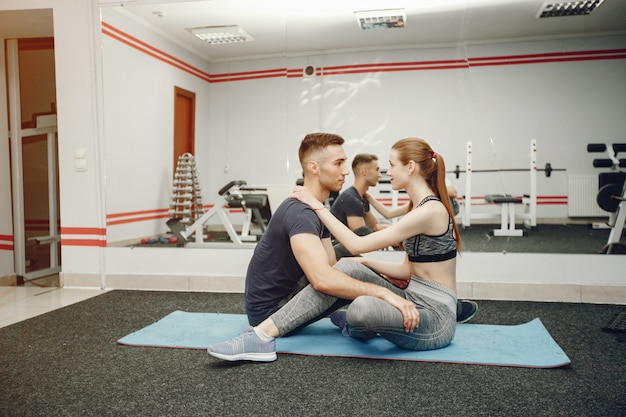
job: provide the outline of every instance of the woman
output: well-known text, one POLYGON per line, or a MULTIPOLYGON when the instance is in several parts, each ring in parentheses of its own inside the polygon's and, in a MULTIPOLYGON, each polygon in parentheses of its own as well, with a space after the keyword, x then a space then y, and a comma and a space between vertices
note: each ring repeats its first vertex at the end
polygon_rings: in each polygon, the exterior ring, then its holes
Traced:
POLYGON ((461 248, 461 243, 446 187, 445 164, 442 156, 433 151, 427 142, 419 138, 406 138, 398 141, 392 147, 387 174, 394 190, 405 189, 410 199, 409 212, 393 225, 375 233, 364 236, 358 236, 340 222, 311 194, 304 188, 297 187, 292 196, 310 205, 330 231, 351 253, 359 254, 385 248, 402 241, 406 254, 404 262, 400 264, 381 261, 365 257, 349 258, 361 265, 362 273, 380 274, 384 277, 409 282, 405 290, 406 298, 414 303, 419 313, 419 326, 409 332, 405 331, 402 314, 388 303, 370 296, 362 296, 354 299, 347 309, 337 311, 331 315, 331 321, 341 329, 344 335, 362 339, 370 339, 378 334, 402 348, 413 350, 430 350, 447 346, 454 336, 457 310, 456 281, 456 254, 461 248))

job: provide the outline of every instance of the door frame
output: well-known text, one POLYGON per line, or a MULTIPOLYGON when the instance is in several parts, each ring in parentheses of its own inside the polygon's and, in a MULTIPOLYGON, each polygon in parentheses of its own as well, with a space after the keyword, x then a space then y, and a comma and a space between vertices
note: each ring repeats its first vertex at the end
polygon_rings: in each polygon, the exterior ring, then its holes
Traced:
POLYGON ((56 137, 57 133, 56 118, 53 126, 39 127, 22 129, 19 69, 19 48, 17 39, 6 40, 7 76, 9 108, 11 155, 11 171, 13 214, 14 255, 15 274, 29 280, 61 272, 59 247, 60 235, 58 228, 59 213, 57 207, 58 195, 57 191, 58 171, 58 162, 56 152, 56 137), (26 273, 26 250, 24 203, 23 158, 22 143, 24 138, 46 133, 48 169, 48 197, 49 229, 47 235, 35 237, 38 243, 50 245, 50 267, 26 273))

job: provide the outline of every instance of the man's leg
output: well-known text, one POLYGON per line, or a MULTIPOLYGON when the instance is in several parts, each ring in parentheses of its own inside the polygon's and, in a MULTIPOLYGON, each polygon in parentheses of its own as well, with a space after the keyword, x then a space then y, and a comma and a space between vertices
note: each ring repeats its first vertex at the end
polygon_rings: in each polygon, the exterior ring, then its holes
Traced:
MULTIPOLYGON (((262 329, 265 326, 278 331, 278 335, 283 336, 291 334, 305 326, 324 317, 341 306, 351 302, 332 296, 317 291, 309 284, 278 311, 258 326, 254 328, 250 327, 244 333, 233 339, 217 344, 209 346, 207 350, 210 355, 229 361, 245 360, 260 361, 272 361, 276 359, 275 340, 272 333, 262 329)), ((357 262, 346 259, 335 264, 335 268, 359 280, 384 286, 399 295, 404 296, 404 292, 390 283, 370 269, 357 262)))
MULTIPOLYGON (((350 300, 341 299, 331 295, 325 294, 315 290, 311 285, 308 285, 284 306, 270 317, 279 330, 281 336, 285 336, 292 335, 306 326, 327 316, 334 311, 350 303, 350 300)), ((378 275, 377 273, 360 263, 352 261, 348 259, 343 259, 335 264, 334 268, 358 280, 383 286, 389 289, 399 295, 404 296, 404 292, 378 275)))

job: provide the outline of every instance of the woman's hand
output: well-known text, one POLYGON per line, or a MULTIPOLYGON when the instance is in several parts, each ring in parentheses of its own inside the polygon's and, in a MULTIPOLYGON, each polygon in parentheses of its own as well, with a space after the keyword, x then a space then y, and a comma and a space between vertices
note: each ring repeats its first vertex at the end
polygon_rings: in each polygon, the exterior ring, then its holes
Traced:
POLYGON ((303 186, 296 186, 292 192, 290 196, 291 198, 295 198, 304 203, 308 205, 315 210, 321 209, 325 207, 323 203, 319 201, 316 197, 303 186))

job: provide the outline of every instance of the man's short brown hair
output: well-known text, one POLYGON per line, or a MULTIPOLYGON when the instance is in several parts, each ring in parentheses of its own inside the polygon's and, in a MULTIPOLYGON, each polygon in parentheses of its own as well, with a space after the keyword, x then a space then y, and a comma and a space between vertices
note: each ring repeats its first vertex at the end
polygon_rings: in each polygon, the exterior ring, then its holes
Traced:
POLYGON ((355 174, 357 170, 360 165, 369 163, 373 161, 377 161, 378 159, 379 158, 375 155, 371 154, 357 154, 354 158, 352 162, 352 169, 355 174))
POLYGON ((345 141, 341 136, 329 133, 312 133, 305 136, 300 145, 298 154, 301 165, 305 163, 311 154, 322 150, 332 145, 337 145, 341 146, 345 141))

